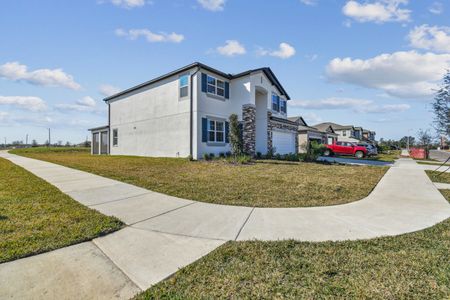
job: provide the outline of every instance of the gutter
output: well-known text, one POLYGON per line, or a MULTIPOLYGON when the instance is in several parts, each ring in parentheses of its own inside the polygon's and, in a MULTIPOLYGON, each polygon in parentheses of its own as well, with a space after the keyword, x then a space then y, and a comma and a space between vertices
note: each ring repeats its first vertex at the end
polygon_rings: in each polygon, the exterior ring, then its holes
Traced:
MULTIPOLYGON (((201 68, 197 67, 196 71, 190 75, 190 157, 194 158, 193 157, 193 77, 201 70, 199 69, 201 68)), ((197 91, 198 93, 198 88, 197 91)))

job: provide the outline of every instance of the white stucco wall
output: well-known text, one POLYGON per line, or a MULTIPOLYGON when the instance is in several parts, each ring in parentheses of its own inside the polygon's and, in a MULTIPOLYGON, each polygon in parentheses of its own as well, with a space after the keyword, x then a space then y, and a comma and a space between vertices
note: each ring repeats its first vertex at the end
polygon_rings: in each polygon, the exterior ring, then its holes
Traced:
MULTIPOLYGON (((113 155, 130 155, 145 156, 168 157, 187 157, 189 154, 189 136, 190 104, 189 97, 179 99, 179 74, 110 101, 110 153, 113 155), (118 129, 118 146, 114 146, 112 140, 112 133, 114 129, 118 129)), ((193 72, 193 69, 188 72, 193 72)))

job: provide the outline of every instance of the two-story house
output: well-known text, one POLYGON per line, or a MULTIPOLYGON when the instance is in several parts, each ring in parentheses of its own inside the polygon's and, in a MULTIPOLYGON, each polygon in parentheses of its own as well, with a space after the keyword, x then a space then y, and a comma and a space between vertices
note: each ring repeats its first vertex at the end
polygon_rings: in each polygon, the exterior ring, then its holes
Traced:
POLYGON ((337 135, 337 140, 339 141, 354 142, 356 143, 360 140, 356 138, 355 133, 356 131, 354 126, 352 125, 340 125, 335 123, 329 122, 324 122, 326 123, 322 123, 318 124, 312 126, 318 128, 330 127, 328 126, 331 126, 334 131, 337 135))
POLYGON ((269 67, 250 70, 232 75, 197 62, 174 71, 111 96, 104 99, 108 107, 108 125, 92 129, 92 154, 130 155, 164 157, 186 157, 201 158, 204 153, 213 153, 217 155, 231 151, 228 137, 229 127, 228 121, 231 114, 236 114, 241 124, 244 149, 246 153, 253 155, 257 152, 264 154, 271 150, 281 154, 297 152, 297 124, 287 119, 287 102, 290 97, 269 67))

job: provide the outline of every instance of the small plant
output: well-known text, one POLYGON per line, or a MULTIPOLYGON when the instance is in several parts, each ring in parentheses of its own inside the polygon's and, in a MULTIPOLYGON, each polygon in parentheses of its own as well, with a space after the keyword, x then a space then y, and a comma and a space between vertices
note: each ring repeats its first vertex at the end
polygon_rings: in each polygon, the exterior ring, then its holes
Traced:
POLYGON ((262 154, 261 152, 257 152, 256 155, 256 156, 259 160, 260 158, 261 160, 262 154))
POLYGON ((225 158, 225 153, 224 152, 220 152, 219 155, 220 158, 225 158))
POLYGON ((214 153, 210 153, 209 156, 210 160, 214 160, 215 156, 215 154, 214 153))
POLYGON ((229 118, 229 124, 230 128, 229 133, 229 140, 231 148, 232 153, 235 157, 241 155, 243 151, 243 144, 241 131, 239 125, 238 117, 236 114, 232 114, 229 118))
POLYGON ((193 161, 193 156, 192 155, 188 155, 187 158, 189 161, 193 161))
POLYGON ((269 159, 273 158, 276 148, 274 147, 270 147, 272 148, 269 148, 267 152, 266 157, 269 159))
POLYGON ((305 161, 311 161, 309 162, 316 161, 319 156, 323 155, 324 151, 327 148, 322 144, 320 144, 315 141, 311 141, 310 145, 306 154, 305 161))
POLYGON ((276 160, 281 160, 282 158, 281 154, 277 153, 278 154, 274 154, 276 155, 274 156, 276 160))
POLYGON ((205 153, 204 152, 202 156, 205 161, 208 161, 210 158, 209 154, 205 153))
POLYGON ((245 164, 251 162, 251 156, 247 155, 241 155, 237 157, 237 163, 240 164, 245 164))
POLYGON ((225 157, 228 157, 226 158, 231 157, 232 153, 229 151, 228 150, 225 154, 225 157))

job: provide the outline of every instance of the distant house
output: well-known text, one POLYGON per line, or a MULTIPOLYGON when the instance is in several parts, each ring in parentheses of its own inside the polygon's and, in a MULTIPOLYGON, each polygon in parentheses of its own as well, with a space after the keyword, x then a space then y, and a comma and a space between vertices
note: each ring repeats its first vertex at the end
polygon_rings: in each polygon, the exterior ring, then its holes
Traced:
POLYGON ((362 135, 362 140, 364 141, 371 142, 375 142, 376 138, 375 139, 376 134, 375 131, 365 130, 363 130, 362 135))
POLYGON ((92 128, 92 154, 130 155, 164 157, 186 157, 191 156, 195 159, 201 158, 204 153, 213 153, 217 155, 230 151, 228 119, 232 113, 237 115, 242 127, 244 151, 252 156, 259 152, 264 154, 271 150, 281 154, 297 152, 297 123, 287 120, 287 103, 289 96, 271 69, 267 67, 249 70, 236 74, 228 74, 201 63, 194 63, 113 95, 104 99, 108 107, 108 126, 92 128))
POLYGON ((300 154, 306 152, 311 142, 315 141, 320 144, 332 144, 337 140, 337 135, 331 126, 326 126, 319 128, 309 126, 301 116, 296 117, 289 117, 288 119, 298 124, 298 150, 300 154))
POLYGON ((375 143, 375 131, 366 130, 361 127, 350 125, 342 125, 330 122, 326 122, 322 123, 312 126, 321 130, 327 127, 331 127, 337 135, 337 141, 356 143, 363 142, 375 143))

